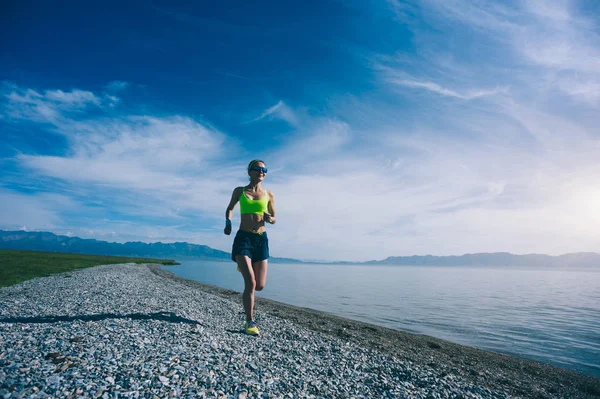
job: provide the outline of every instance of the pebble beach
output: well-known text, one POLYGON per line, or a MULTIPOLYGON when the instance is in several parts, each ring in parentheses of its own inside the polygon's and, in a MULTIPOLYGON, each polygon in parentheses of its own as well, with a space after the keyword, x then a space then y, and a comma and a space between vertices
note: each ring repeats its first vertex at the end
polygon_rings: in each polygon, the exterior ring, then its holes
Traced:
POLYGON ((236 399, 253 398, 600 398, 600 380, 594 377, 518 358, 466 347, 430 337, 391 330, 257 297, 257 321, 262 333, 259 337, 246 336, 242 330, 244 318, 240 293, 179 278, 156 265, 121 264, 100 266, 31 280, 0 290, 0 398, 232 398, 236 399))

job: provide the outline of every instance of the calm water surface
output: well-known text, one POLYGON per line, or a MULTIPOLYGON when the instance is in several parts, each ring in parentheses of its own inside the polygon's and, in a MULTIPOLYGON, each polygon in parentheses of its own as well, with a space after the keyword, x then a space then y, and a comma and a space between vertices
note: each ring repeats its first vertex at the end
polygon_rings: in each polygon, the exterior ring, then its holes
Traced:
MULTIPOLYGON (((429 335, 458 343, 536 360, 600 377, 600 269, 556 269, 500 267, 471 267, 398 266, 304 264, 284 264, 270 263, 266 288, 258 296, 400 330, 429 335)), ((238 291, 243 291, 243 281, 233 262, 182 260, 181 265, 163 267, 178 276, 238 291)))

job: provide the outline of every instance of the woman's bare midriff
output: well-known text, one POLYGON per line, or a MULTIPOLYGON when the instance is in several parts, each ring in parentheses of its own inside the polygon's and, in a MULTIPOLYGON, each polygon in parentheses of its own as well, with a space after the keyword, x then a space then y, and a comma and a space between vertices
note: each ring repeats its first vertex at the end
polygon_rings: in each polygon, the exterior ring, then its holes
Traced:
POLYGON ((264 215, 258 214, 242 214, 241 217, 240 230, 250 231, 252 232, 261 233, 265 231, 265 226, 264 215))

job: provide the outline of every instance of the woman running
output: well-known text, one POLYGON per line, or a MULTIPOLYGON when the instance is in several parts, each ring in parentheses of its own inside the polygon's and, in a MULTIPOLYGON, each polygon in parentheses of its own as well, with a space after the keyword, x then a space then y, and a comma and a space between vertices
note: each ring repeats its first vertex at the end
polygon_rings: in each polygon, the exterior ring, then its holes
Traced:
POLYGON ((250 182, 247 186, 235 188, 226 211, 226 225, 224 231, 225 235, 230 235, 232 228, 231 218, 236 203, 240 201, 241 221, 240 226, 233 243, 232 252, 232 260, 236 262, 244 280, 243 304, 246 317, 244 328, 247 335, 259 335, 259 330, 253 318, 254 306, 254 292, 262 290, 266 284, 267 270, 267 260, 269 256, 268 239, 264 223, 276 223, 273 193, 265 189, 261 185, 267 174, 267 168, 262 160, 252 160, 248 166, 247 170, 250 182))

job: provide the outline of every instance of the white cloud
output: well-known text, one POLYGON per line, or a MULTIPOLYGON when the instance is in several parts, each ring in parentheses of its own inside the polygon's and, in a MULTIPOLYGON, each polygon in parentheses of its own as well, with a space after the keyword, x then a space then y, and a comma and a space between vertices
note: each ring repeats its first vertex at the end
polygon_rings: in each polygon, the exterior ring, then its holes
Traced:
POLYGON ((473 26, 484 31, 489 30, 505 31, 512 28, 520 23, 520 10, 512 5, 505 5, 498 2, 489 1, 473 2, 462 0, 425 0, 422 4, 422 9, 426 18, 433 12, 438 14, 443 19, 454 19, 473 26))
POLYGON ((474 89, 468 89, 462 93, 442 87, 436 83, 427 81, 423 82, 411 80, 392 79, 391 82, 401 86, 426 89, 432 92, 446 96, 454 97, 466 100, 476 99, 477 98, 495 95, 501 93, 507 93, 507 88, 498 88, 490 90, 474 89))
POLYGON ((600 80, 585 80, 567 77, 558 82, 559 88, 566 93, 575 98, 587 103, 597 105, 600 101, 600 80))
POLYGON ((393 12, 398 20, 402 22, 407 22, 409 19, 410 12, 413 11, 412 5, 405 2, 402 2, 398 0, 386 0, 387 4, 393 12))
POLYGON ((43 175, 68 181, 103 185, 128 190, 144 190, 170 193, 174 190, 181 195, 191 187, 198 174, 197 182, 204 180, 204 170, 210 170, 212 163, 224 154, 223 142, 226 138, 217 131, 211 130, 191 119, 183 117, 168 117, 162 118, 133 116, 124 118, 64 123, 60 125, 61 131, 71 141, 70 156, 18 155, 17 159, 22 165, 43 175))
POLYGON ((110 107, 115 107, 120 102, 120 98, 117 97, 112 95, 105 95, 106 104, 110 107))
POLYGON ((48 229, 56 227, 62 223, 61 218, 57 209, 62 209, 66 204, 73 205, 73 202, 68 198, 60 195, 44 193, 39 193, 35 195, 28 195, 19 193, 8 189, 0 188, 0 228, 8 230, 17 230, 24 226, 34 230, 39 229, 48 229))
POLYGON ((61 90, 49 90, 45 92, 44 98, 66 108, 67 109, 82 108, 91 104, 98 106, 100 105, 100 101, 92 92, 79 90, 73 90, 70 92, 64 92, 61 90))
POLYGON ((42 95, 33 90, 22 91, 18 92, 16 90, 4 95, 8 99, 8 103, 4 111, 7 117, 19 119, 26 119, 41 122, 53 122, 57 120, 60 114, 57 109, 45 102, 42 95))
POLYGON ((289 138, 285 144, 271 155, 268 159, 272 159, 274 164, 294 170, 303 167, 303 165, 310 165, 323 159, 327 159, 332 160, 339 157, 345 145, 350 143, 352 138, 350 128, 347 124, 336 120, 328 119, 316 119, 312 121, 306 121, 306 126, 301 129, 297 130, 295 134, 289 138))
POLYGON ((571 2, 568 0, 527 0, 523 2, 525 9, 538 17, 550 20, 554 22, 563 24, 570 22, 571 16, 568 10, 571 2))
POLYGON ((4 115, 10 118, 29 120, 35 122, 41 122, 53 124, 60 124, 69 120, 68 116, 73 113, 80 114, 91 108, 97 108, 114 107, 120 100, 118 97, 111 95, 98 96, 90 91, 75 89, 67 92, 60 90, 48 90, 41 92, 31 89, 24 89, 16 85, 4 82, 1 87, 0 95, 5 98, 4 111, 4 115))
POLYGON ((277 118, 285 121, 293 126, 298 126, 299 121, 297 116, 293 110, 281 100, 278 103, 270 107, 266 110, 258 117, 250 121, 248 123, 259 121, 265 119, 277 118))
MULTIPOLYGON (((62 183, 60 190, 68 195, 109 200, 112 208, 111 212, 123 212, 128 215, 149 218, 182 219, 180 213, 216 219, 216 208, 222 215, 224 205, 216 205, 214 198, 218 197, 224 202, 232 187, 224 182, 240 180, 231 169, 221 164, 222 158, 238 152, 237 144, 229 141, 226 136, 213 128, 187 117, 179 116, 154 117, 150 116, 90 116, 86 114, 65 112, 55 105, 59 102, 67 104, 100 97, 53 91, 49 98, 35 91, 12 87, 7 96, 26 100, 20 102, 9 98, 4 108, 5 115, 12 120, 25 118, 34 122, 51 122, 53 131, 60 133, 66 137, 69 147, 63 156, 54 155, 18 154, 14 159, 30 177, 36 176, 39 181, 46 181, 50 191, 58 190, 55 179, 68 184, 69 190, 62 183), (23 102, 32 104, 30 108, 19 107, 20 114, 7 112, 23 102), (52 112, 51 118, 42 112, 45 108, 52 112)), ((65 209, 57 207, 57 215, 65 209)), ((238 171, 243 171, 245 167, 240 165, 238 171)))
MULTIPOLYGON (((458 0, 428 0, 423 7, 425 14, 447 25, 448 21, 457 21, 477 29, 477 40, 506 44, 512 49, 512 53, 507 53, 501 61, 506 62, 515 59, 514 73, 529 74, 532 80, 544 80, 550 84, 552 88, 597 107, 597 87, 600 82, 600 36, 597 29, 597 21, 590 15, 577 14, 573 1, 563 1, 531 0, 508 7, 493 1, 473 2, 458 0), (523 65, 537 68, 532 71, 523 71, 523 65)), ((490 51, 496 50, 500 47, 490 45, 490 51)))

